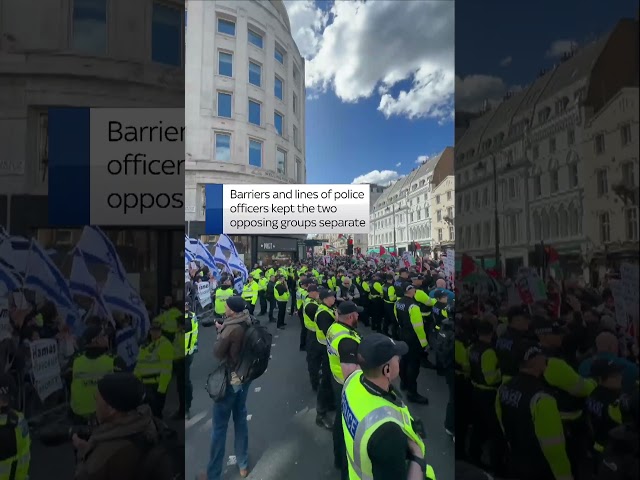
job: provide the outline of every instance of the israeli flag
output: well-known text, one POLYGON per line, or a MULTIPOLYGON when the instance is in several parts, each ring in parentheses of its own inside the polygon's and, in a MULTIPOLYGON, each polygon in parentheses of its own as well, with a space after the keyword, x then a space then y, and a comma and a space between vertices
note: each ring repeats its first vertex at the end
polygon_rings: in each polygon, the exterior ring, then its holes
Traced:
POLYGON ((246 282, 248 275, 248 271, 246 267, 240 258, 236 256, 230 258, 228 264, 231 269, 237 271, 241 273, 243 282, 246 282))
POLYGON ((187 250, 185 250, 184 255, 185 260, 185 264, 187 264, 194 261, 195 260, 195 256, 190 252, 187 250))
POLYGON ((92 226, 85 226, 81 237, 76 246, 76 248, 82 251, 86 260, 106 265, 122 279, 128 282, 126 275, 126 271, 120 259, 115 247, 109 238, 100 228, 92 226))
POLYGON ((28 267, 30 253, 31 241, 23 237, 11 236, 6 236, 4 239, 0 238, 0 260, 11 267, 16 273, 24 274, 28 267))
POLYGON ((146 338, 149 329, 150 323, 148 312, 145 305, 140 296, 126 279, 120 278, 118 274, 112 271, 109 274, 106 282, 102 290, 102 295, 107 308, 113 314, 116 312, 127 314, 137 319, 136 326, 141 338, 146 338))
POLYGON ((238 257, 238 253, 234 243, 227 234, 221 234, 217 242, 217 245, 227 251, 231 252, 231 257, 238 257))
POLYGON ((242 277, 236 277, 234 280, 234 289, 237 294, 241 294, 243 290, 244 284, 242 277))
POLYGON ((39 245, 36 241, 32 239, 31 244, 29 258, 29 267, 24 280, 24 287, 32 290, 41 294, 56 305, 58 311, 65 319, 67 324, 72 326, 77 319, 78 315, 69 287, 65 278, 44 250, 39 245))
POLYGON ((9 237, 9 235, 4 228, 5 227, 0 226, 0 244, 1 242, 1 241, 9 237))
POLYGON ((196 260, 200 261, 205 265, 212 271, 216 271, 219 269, 216 265, 215 258, 203 243, 198 239, 194 251, 196 260))
POLYGON ((14 291, 20 289, 22 286, 22 280, 19 275, 15 272, 11 266, 4 262, 0 260, 0 286, 3 286, 0 289, 0 295, 5 295, 6 293, 14 291))
POLYGON ((72 294, 90 298, 94 301, 94 305, 92 309, 91 314, 99 317, 105 319, 113 320, 109 312, 102 295, 98 287, 97 282, 88 269, 82 252, 76 248, 73 254, 73 262, 69 280, 69 288, 72 294))
POLYGON ((231 269, 223 252, 221 248, 216 247, 216 248, 215 252, 213 256, 215 264, 222 265, 224 266, 225 270, 231 273, 231 269))
POLYGON ((191 255, 195 257, 195 249, 197 245, 197 240, 189 238, 189 237, 185 235, 185 247, 184 245, 185 254, 185 256, 187 252, 191 255))

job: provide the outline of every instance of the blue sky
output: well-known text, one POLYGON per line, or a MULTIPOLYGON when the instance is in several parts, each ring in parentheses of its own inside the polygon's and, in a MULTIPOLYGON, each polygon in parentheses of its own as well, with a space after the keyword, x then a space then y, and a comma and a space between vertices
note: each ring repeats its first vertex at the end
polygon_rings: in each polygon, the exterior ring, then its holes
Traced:
POLYGON ((438 153, 453 142, 453 98, 455 79, 453 68, 453 6, 444 2, 395 1, 361 3, 301 0, 286 1, 294 38, 307 62, 306 143, 307 183, 351 183, 359 176, 361 183, 386 183, 407 174, 427 157, 438 153))
POLYGON ((504 92, 499 91, 530 84, 536 77, 540 69, 551 67, 558 59, 557 53, 572 42, 579 46, 594 40, 613 28, 617 21, 623 17, 634 18, 638 5, 638 1, 620 0, 543 0, 535 2, 512 2, 504 0, 493 0, 485 2, 477 2, 473 0, 457 0, 456 5, 456 55, 455 68, 457 77, 463 77, 482 75, 493 78, 493 82, 488 78, 474 82, 467 80, 462 90, 459 78, 456 87, 456 99, 464 90, 465 104, 478 106, 474 99, 500 97, 504 92))

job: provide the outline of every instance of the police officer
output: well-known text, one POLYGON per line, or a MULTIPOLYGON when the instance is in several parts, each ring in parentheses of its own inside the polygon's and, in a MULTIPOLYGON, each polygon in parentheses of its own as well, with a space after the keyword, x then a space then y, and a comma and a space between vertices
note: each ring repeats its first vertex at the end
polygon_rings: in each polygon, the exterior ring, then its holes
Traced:
MULTIPOLYGON (((329 328, 327 332, 327 350, 330 368, 332 375, 332 383, 335 405, 341 405, 341 395, 344 382, 358 367, 357 351, 361 338, 357 331, 358 315, 363 312, 363 308, 350 301, 344 301, 337 308, 338 318, 329 328)), ((344 439, 341 416, 337 414, 334 419, 333 430, 334 464, 337 469, 341 470, 342 480, 348 480, 348 470, 345 453, 344 439)))
POLYGON ((612 360, 598 359, 591 364, 591 377, 597 380, 598 385, 585 402, 585 410, 593 435, 593 456, 596 466, 600 465, 601 456, 605 449, 609 433, 612 429, 622 424, 622 415, 619 402, 622 390, 622 367, 612 360))
MULTIPOLYGON (((162 334, 171 342, 173 342, 178 329, 178 324, 181 320, 183 314, 181 304, 173 304, 169 309, 159 315, 156 319, 161 325, 162 334)), ((203 281, 207 281, 205 278, 203 281)))
POLYGON ((455 431, 446 433, 458 439, 455 443, 456 459, 464 459, 466 456, 466 441, 468 428, 471 420, 470 409, 470 400, 472 389, 470 382, 470 372, 469 349, 471 343, 471 339, 463 323, 463 315, 459 316, 454 324, 455 332, 454 355, 454 367, 455 377, 454 381, 455 409, 455 431))
POLYGON ((385 279, 386 281, 383 287, 383 292, 382 296, 384 309, 384 317, 382 331, 385 335, 398 339, 398 323, 395 318, 394 306, 397 299, 394 284, 394 274, 387 274, 385 279))
POLYGON ((501 375, 498 364, 498 359, 493 346, 494 326, 486 320, 481 320, 476 326, 478 341, 473 343, 469 349, 470 377, 472 388, 472 404, 473 408, 472 431, 470 445, 470 452, 471 460, 478 465, 482 465, 483 446, 488 442, 491 466, 494 472, 502 475, 502 461, 504 449, 501 441, 502 435, 495 413, 496 391, 501 382, 501 375))
POLYGON ((517 356, 520 360, 519 374, 499 387, 496 399, 496 412, 510 448, 510 475, 521 480, 540 480, 544 479, 573 480, 571 466, 567 455, 562 422, 556 401, 548 392, 548 388, 542 377, 547 367, 546 359, 540 346, 532 342, 519 343, 517 356))
POLYGON ((317 395, 316 408, 317 412, 316 425, 332 430, 333 425, 327 417, 327 413, 335 408, 333 401, 333 395, 328 355, 326 354, 327 348, 327 340, 326 336, 329 328, 336 319, 336 312, 334 308, 335 300, 335 291, 327 289, 323 289, 320 293, 319 297, 320 301, 314 320, 317 327, 316 332, 316 341, 320 346, 322 353, 320 357, 320 376, 317 395))
POLYGON ((258 294, 258 298, 260 305, 260 309, 259 316, 265 315, 267 312, 267 300, 266 293, 267 287, 269 280, 261 270, 257 281, 259 289, 258 294))
POLYGON ((512 307, 507 313, 508 325, 505 332, 497 339, 495 346, 495 351, 498 357, 499 364, 503 382, 505 382, 517 374, 519 367, 518 360, 514 354, 517 344, 525 339, 529 336, 529 314, 527 310, 521 307, 512 307))
POLYGON ((11 408, 11 400, 15 391, 15 384, 9 374, 0 373, 0 478, 10 480, 27 480, 29 476, 31 442, 28 424, 22 413, 11 408))
POLYGON ((383 287, 381 282, 382 278, 378 272, 373 274, 369 296, 371 307, 370 311, 371 323, 371 328, 375 331, 379 333, 382 331, 382 327, 384 314, 383 287))
POLYGON ((414 298, 416 290, 412 285, 407 285, 404 292, 404 296, 395 303, 395 315, 400 326, 399 336, 408 346, 408 352, 400 361, 400 368, 401 388, 408 391, 407 398, 410 402, 424 404, 429 404, 428 398, 421 395, 417 392, 417 379, 419 375, 421 363, 421 359, 428 344, 424 326, 424 323, 420 308, 414 298))
POLYGON ((353 283, 355 287, 358 291, 358 296, 353 300, 358 306, 362 306, 364 310, 359 318, 359 322, 365 324, 363 325, 368 326, 369 320, 367 314, 368 293, 366 293, 363 287, 364 278, 360 269, 357 268, 353 270, 353 283))
POLYGON ((98 326, 89 326, 83 333, 84 348, 74 359, 72 363, 70 394, 70 406, 73 413, 81 423, 85 423, 93 419, 96 409, 95 397, 97 390, 97 382, 106 374, 127 369, 123 360, 110 354, 108 338, 102 327, 98 326))
POLYGON ((278 307, 278 311, 277 328, 284 331, 286 325, 285 320, 287 306, 290 296, 290 292, 286 281, 286 277, 281 274, 278 279, 274 287, 274 297, 276 301, 278 307))
POLYGON ((301 328, 299 338, 299 351, 305 351, 306 347, 306 340, 307 336, 304 321, 304 303, 308 294, 307 289, 309 284, 309 280, 305 277, 300 280, 300 284, 296 291, 296 305, 297 313, 299 317, 301 328))
POLYGON ((171 379, 174 350, 173 346, 162 333, 161 327, 158 322, 153 322, 150 329, 150 341, 140 349, 138 356, 134 373, 142 382, 145 386, 148 401, 153 413, 156 417, 161 418, 165 403, 167 389, 171 379))
POLYGON ((258 295, 260 288, 258 284, 251 275, 249 276, 246 283, 243 287, 241 295, 247 304, 247 308, 250 315, 253 315, 258 298, 258 295))
POLYGON ((397 342, 382 334, 373 333, 363 338, 358 349, 358 359, 362 370, 355 370, 345 381, 342 397, 342 422, 350 480, 378 479, 413 480, 436 479, 433 470, 426 462, 426 449, 423 441, 416 431, 419 422, 415 422, 401 397, 395 390, 392 384, 399 374, 399 359, 410 350, 405 342, 397 342))
POLYGON ((315 316, 320 305, 319 294, 319 289, 315 284, 311 284, 307 288, 308 295, 303 304, 303 315, 305 330, 307 337, 305 342, 307 355, 306 356, 309 378, 313 391, 317 392, 320 380, 319 374, 320 374, 321 357, 324 353, 322 346, 316 341, 316 334, 317 326, 315 322, 315 316))
POLYGON ((221 282, 221 285, 216 289, 214 293, 215 301, 215 305, 214 310, 216 317, 221 317, 225 314, 226 302, 230 297, 234 295, 232 287, 232 282, 231 278, 227 277, 221 282))
POLYGON ((179 405, 179 410, 173 415, 173 419, 185 418, 190 419, 190 409, 192 401, 193 387, 190 378, 190 372, 193 356, 196 351, 196 347, 198 336, 198 323, 194 313, 190 311, 188 303, 185 306, 185 313, 183 321, 178 324, 178 333, 174 342, 174 353, 173 372, 175 372, 178 391, 179 405))
POLYGON ((275 287, 276 283, 276 279, 274 275, 270 275, 266 288, 266 300, 268 304, 268 319, 269 323, 275 322, 273 315, 273 313, 276 307, 276 302, 274 292, 275 287))
POLYGON ((432 310, 433 306, 435 306, 437 302, 434 298, 430 297, 425 289, 424 284, 423 275, 411 274, 410 277, 411 283, 416 290, 414 297, 414 300, 418 303, 424 322, 426 333, 433 331, 432 310))

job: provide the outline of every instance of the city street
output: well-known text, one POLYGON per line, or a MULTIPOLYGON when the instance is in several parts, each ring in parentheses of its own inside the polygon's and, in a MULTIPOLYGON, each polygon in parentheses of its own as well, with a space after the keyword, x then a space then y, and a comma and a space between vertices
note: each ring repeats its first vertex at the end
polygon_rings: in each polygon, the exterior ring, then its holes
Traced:
MULTIPOLYGON (((310 386, 306 368, 305 353, 298 350, 300 324, 296 317, 287 319, 287 327, 283 332, 270 323, 269 328, 273 335, 272 359, 266 373, 252 384, 247 403, 249 432, 250 478, 258 480, 326 480, 339 479, 339 474, 334 470, 331 432, 317 427, 315 423, 315 396, 310 386)), ((196 355, 191 372, 194 394, 191 419, 186 422, 186 479, 193 480, 198 472, 206 470, 212 424, 211 415, 212 403, 204 388, 207 376, 215 367, 211 351, 215 336, 215 328, 201 328, 199 336, 199 351, 196 355)), ((438 480, 454 480, 454 444, 442 427, 449 392, 444 380, 432 371, 423 369, 419 379, 419 391, 430 398, 430 406, 409 405, 413 415, 423 420, 427 437, 426 441, 428 460, 434 467, 438 480)), ((233 454, 233 422, 229 423, 224 480, 235 480, 240 478, 233 454)), ((361 327, 365 335, 369 329, 361 327)), ((267 317, 259 317, 264 322, 267 317)))

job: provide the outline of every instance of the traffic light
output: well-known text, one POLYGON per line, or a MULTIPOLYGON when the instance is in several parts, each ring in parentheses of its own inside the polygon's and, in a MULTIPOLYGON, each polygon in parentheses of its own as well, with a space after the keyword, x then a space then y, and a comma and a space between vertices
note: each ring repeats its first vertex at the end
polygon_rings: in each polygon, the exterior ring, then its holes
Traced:
POLYGON ((349 238, 347 244, 348 242, 347 250, 347 254, 348 256, 352 256, 354 251, 353 240, 352 238, 349 238))

